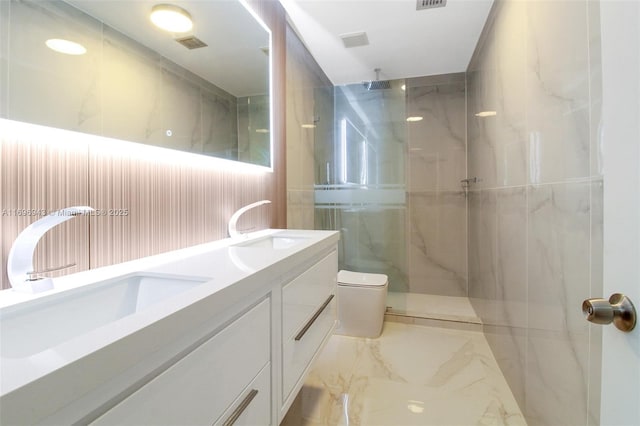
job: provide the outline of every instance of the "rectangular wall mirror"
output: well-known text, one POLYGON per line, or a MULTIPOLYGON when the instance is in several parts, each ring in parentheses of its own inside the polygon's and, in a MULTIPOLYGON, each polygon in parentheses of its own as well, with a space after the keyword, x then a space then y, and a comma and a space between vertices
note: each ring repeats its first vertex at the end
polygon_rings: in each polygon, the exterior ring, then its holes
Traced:
POLYGON ((11 0, 2 4, 0 20, 0 53, 6 70, 2 79, 0 94, 0 116, 4 118, 141 143, 271 167, 270 30, 240 1, 170 0, 170 6, 185 11, 192 19, 193 29, 181 32, 170 32, 156 27, 150 20, 152 8, 162 2, 131 0, 75 0, 59 1, 11 0), (53 40, 64 40, 72 52, 60 53, 66 46, 58 47, 53 40))

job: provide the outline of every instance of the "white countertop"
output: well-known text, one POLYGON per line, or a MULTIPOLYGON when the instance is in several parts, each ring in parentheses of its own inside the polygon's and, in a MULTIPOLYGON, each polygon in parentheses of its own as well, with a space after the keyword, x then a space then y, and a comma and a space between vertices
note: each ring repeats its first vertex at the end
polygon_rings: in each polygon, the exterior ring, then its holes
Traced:
POLYGON ((242 239, 225 239, 106 267, 86 271, 54 279, 55 289, 35 295, 20 293, 11 289, 0 292, 0 321, 3 314, 28 305, 35 300, 48 298, 55 294, 73 293, 74 289, 137 272, 154 272, 206 278, 206 282, 147 308, 30 356, 19 358, 0 358, 0 397, 3 403, 23 403, 25 389, 32 393, 51 392, 52 399, 59 399, 65 396, 52 397, 60 390, 49 388, 64 379, 65 387, 88 386, 81 377, 68 378, 66 368, 83 364, 80 368, 100 368, 91 380, 107 382, 124 373, 127 366, 144 361, 168 345, 173 345, 192 329, 196 329, 209 318, 257 290, 263 282, 275 280, 285 275, 302 260, 333 246, 340 239, 337 231, 280 230, 270 229, 252 233, 242 239), (239 246, 235 244, 257 240, 274 235, 289 237, 301 236, 306 238, 292 248, 276 249, 239 246))

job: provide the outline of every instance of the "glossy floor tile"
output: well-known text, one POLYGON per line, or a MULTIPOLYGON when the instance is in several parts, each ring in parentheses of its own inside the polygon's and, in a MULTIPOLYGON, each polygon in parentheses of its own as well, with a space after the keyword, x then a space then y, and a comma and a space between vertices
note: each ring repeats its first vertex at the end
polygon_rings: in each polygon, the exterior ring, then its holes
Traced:
POLYGON ((496 362, 482 333, 386 322, 382 336, 377 339, 354 338, 336 335, 332 337, 315 363, 306 382, 282 423, 286 426, 321 425, 439 425, 525 425, 525 420, 496 362))

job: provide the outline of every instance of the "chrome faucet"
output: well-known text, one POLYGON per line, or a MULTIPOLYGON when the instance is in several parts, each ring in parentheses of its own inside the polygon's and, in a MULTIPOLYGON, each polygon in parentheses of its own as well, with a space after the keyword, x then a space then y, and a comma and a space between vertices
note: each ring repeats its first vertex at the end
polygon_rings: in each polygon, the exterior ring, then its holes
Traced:
POLYGON ((9 252, 7 266, 7 272, 12 288, 17 291, 35 293, 53 289, 53 282, 51 278, 38 278, 38 275, 43 273, 75 266, 75 263, 59 267, 50 268, 40 271, 35 271, 33 267, 33 259, 36 246, 45 233, 54 227, 76 216, 86 214, 95 210, 87 206, 75 206, 56 211, 31 224, 20 233, 14 242, 9 252))
POLYGON ((234 238, 238 237, 242 235, 241 233, 237 231, 237 222, 241 215, 249 210, 262 205, 266 204, 270 204, 272 202, 269 200, 263 200, 248 205, 241 208, 234 212, 229 221, 228 226, 228 232, 230 237, 234 238))

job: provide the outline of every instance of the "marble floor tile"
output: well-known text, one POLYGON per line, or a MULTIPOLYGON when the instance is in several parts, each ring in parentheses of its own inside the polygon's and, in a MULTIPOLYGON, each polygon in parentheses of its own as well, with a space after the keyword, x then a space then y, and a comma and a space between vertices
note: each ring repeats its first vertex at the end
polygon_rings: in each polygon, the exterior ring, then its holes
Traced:
POLYGON ((287 426, 302 425, 525 425, 525 420, 496 362, 482 333, 386 322, 380 339, 355 338, 335 335, 331 339, 312 368, 309 377, 282 423, 287 426))

